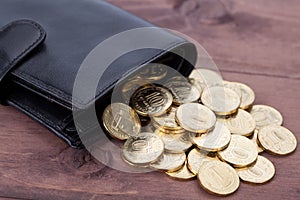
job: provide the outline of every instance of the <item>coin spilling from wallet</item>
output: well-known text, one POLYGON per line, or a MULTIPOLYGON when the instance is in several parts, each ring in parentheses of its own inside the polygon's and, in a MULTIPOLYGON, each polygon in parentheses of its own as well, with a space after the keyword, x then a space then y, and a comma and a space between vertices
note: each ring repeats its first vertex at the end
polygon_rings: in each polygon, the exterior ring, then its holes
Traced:
MULTIPOLYGON (((280 156, 287 155, 295 151, 297 144, 296 138, 292 132, 282 126, 283 118, 279 111, 267 105, 255 105, 255 93, 250 87, 242 83, 223 81, 220 75, 212 70, 204 69, 195 69, 188 78, 181 76, 169 78, 164 84, 146 83, 137 87, 131 96, 129 106, 121 102, 114 102, 105 109, 102 118, 103 124, 107 132, 112 138, 125 141, 120 155, 127 164, 138 167, 145 167, 160 171, 173 178, 181 180, 197 179, 200 186, 207 192, 218 195, 230 195, 239 189, 240 181, 257 184, 267 183, 275 176, 275 166, 270 160, 260 154, 264 152, 280 156), (148 121, 148 123, 141 123, 142 119, 148 121)), ((142 79, 134 82, 143 83, 142 79)), ((164 76, 158 76, 161 80, 164 76)))

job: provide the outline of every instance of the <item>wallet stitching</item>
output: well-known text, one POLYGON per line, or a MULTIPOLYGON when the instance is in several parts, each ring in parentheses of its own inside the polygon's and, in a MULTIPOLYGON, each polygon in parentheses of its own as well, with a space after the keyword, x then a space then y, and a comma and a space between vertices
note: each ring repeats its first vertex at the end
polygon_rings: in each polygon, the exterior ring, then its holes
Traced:
MULTIPOLYGON (((10 101, 22 108, 28 112, 32 113, 34 115, 38 118, 46 123, 51 126, 56 128, 58 130, 62 130, 66 127, 68 123, 66 122, 71 119, 72 119, 72 114, 68 114, 67 116, 62 119, 60 119, 56 118, 58 122, 56 123, 54 123, 46 117, 43 116, 45 115, 40 114, 39 109, 35 109, 35 107, 31 107, 23 104, 19 104, 21 103, 13 98, 10 98, 9 101, 10 101)), ((53 118, 55 118, 54 116, 53 118)))
POLYGON ((19 104, 17 101, 11 100, 9 100, 13 102, 24 109, 31 113, 46 123, 53 127, 60 128, 55 125, 57 124, 51 123, 53 122, 47 119, 48 118, 42 117, 44 116, 38 113, 40 112, 38 112, 34 109, 30 107, 23 104, 19 104))
POLYGON ((52 131, 53 129, 55 133, 59 138, 61 138, 65 141, 72 146, 77 147, 76 144, 76 140, 79 140, 77 139, 73 140, 75 141, 70 141, 70 136, 62 131, 60 127, 58 126, 57 126, 50 121, 45 118, 30 107, 26 106, 22 104, 19 104, 18 102, 11 99, 10 102, 16 106, 21 108, 22 109, 26 112, 30 113, 30 115, 32 115, 40 120, 40 123, 44 124, 46 127, 50 127, 52 131))
POLYGON ((20 71, 20 72, 16 73, 23 77, 25 81, 29 82, 29 84, 33 84, 34 86, 42 88, 40 89, 42 90, 46 90, 44 91, 49 92, 53 95, 58 95, 58 97, 62 96, 64 100, 69 101, 71 100, 70 96, 72 95, 66 93, 59 89, 53 86, 51 86, 47 84, 43 81, 42 80, 35 77, 25 72, 20 71))
POLYGON ((18 24, 26 24, 33 25, 36 29, 34 30, 38 29, 39 36, 38 37, 35 41, 24 49, 21 53, 16 56, 5 66, 3 68, 1 71, 5 71, 8 70, 13 67, 14 64, 15 66, 15 62, 22 57, 27 54, 28 49, 29 50, 38 43, 40 42, 43 37, 44 36, 43 31, 37 24, 31 21, 27 20, 20 20, 12 22, 4 27, 3 28, 0 32, 0 34, 16 28, 18 24))
MULTIPOLYGON (((29 74, 25 72, 19 72, 18 74, 22 75, 30 84, 36 85, 36 87, 39 87, 47 92, 49 92, 57 98, 62 98, 62 100, 67 102, 68 104, 72 99, 72 95, 68 94, 65 92, 53 86, 48 85, 43 81, 37 78, 32 76, 29 74)), ((98 93, 95 97, 95 99, 91 99, 86 102, 82 101, 82 100, 75 97, 73 97, 73 100, 78 104, 80 104, 80 106, 85 106, 89 104, 94 100, 99 98, 103 93, 106 90, 113 85, 119 80, 120 76, 117 76, 119 77, 115 80, 106 84, 105 84, 104 88, 99 91, 99 95, 98 93)), ((141 61, 137 66, 140 66, 155 58, 159 56, 163 52, 159 52, 150 58, 146 60, 141 61)), ((182 41, 178 42, 178 41, 170 44, 165 48, 167 52, 170 48, 172 48, 180 44, 181 44, 185 43, 182 41)), ((71 105, 72 107, 72 103, 71 101, 71 105)))

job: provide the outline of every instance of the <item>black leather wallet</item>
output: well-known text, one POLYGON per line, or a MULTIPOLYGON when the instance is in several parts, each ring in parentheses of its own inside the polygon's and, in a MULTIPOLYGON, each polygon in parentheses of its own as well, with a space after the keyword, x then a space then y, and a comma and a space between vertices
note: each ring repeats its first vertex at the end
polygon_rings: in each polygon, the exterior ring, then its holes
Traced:
MULTIPOLYGON (((0 7, 0 60, 0 99, 2 104, 10 105, 19 109, 45 126, 73 147, 77 148, 83 146, 74 125, 72 111, 73 107, 72 102, 72 91, 77 71, 85 58, 99 43, 111 36, 126 30, 143 27, 153 27, 155 26, 129 13, 106 2, 99 0, 53 0, 49 1, 33 0, 1 0, 0 7)), ((115 83, 127 72, 144 64, 153 62, 165 64, 171 66, 182 74, 186 76, 191 72, 194 63, 188 62, 184 59, 167 51, 158 49, 145 49, 127 54, 118 59, 110 65, 110 75, 102 77, 99 83, 95 100, 100 107, 106 107, 105 99, 109 98, 115 83)), ((167 49, 177 49, 183 54, 189 51, 189 60, 196 61, 196 50, 193 44, 178 36, 161 29, 161 36, 166 39, 167 49)), ((88 109, 89 103, 83 102, 77 109, 88 109)))

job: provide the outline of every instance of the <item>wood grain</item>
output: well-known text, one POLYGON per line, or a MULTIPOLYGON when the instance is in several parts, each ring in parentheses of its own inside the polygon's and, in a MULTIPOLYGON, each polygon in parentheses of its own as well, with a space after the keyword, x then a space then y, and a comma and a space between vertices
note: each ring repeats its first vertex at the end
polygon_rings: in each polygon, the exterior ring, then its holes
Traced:
MULTIPOLYGON (((151 0, 135 0, 127 1, 109 0, 113 3, 148 20, 156 25, 180 31, 195 39, 202 44, 216 62, 223 76, 227 80, 243 82, 251 86, 257 94, 256 103, 274 106, 284 115, 284 125, 292 131, 300 142, 300 124, 298 120, 300 113, 299 101, 300 95, 300 36, 299 16, 300 2, 296 0, 283 1, 277 0, 255 0, 251 1, 239 0, 218 1, 208 0, 213 3, 201 0, 163 0, 159 1, 151 0)), ((159 172, 153 172, 145 174, 128 174, 111 169, 93 160, 85 150, 76 150, 72 149, 39 124, 20 112, 13 108, 0 106, 0 198, 17 199, 159 199, 217 199, 217 197, 208 194, 201 189, 196 180, 188 181, 176 181, 159 172)), ((300 199, 300 173, 298 169, 300 165, 300 155, 299 150, 286 157, 276 157, 263 153, 276 165, 276 176, 272 181, 266 184, 257 186, 243 183, 237 192, 226 198, 231 199, 300 199)))
POLYGON ((186 34, 195 39, 207 50, 222 70, 245 72, 259 74, 266 74, 274 76, 280 76, 292 78, 300 78, 300 70, 295 66, 299 65, 300 41, 300 21, 299 2, 295 1, 266 0, 260 1, 216 0, 163 0, 158 2, 154 0, 146 0, 141 3, 137 0, 131 0, 129 4, 127 1, 110 1, 139 16, 140 16, 159 26, 176 30, 186 34), (214 11, 212 14, 210 10, 214 11))

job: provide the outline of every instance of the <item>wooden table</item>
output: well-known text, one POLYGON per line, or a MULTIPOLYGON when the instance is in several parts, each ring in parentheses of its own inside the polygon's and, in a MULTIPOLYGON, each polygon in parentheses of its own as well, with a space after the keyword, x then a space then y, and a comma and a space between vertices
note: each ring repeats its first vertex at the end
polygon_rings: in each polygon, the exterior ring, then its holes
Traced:
MULTIPOLYGON (((133 0, 127 1, 109 0, 113 3, 160 26, 176 30, 184 33, 198 41, 209 53, 213 57, 225 80, 244 82, 253 88, 257 94, 256 104, 265 104, 273 106, 280 110, 284 118, 284 125, 294 132, 300 143, 300 125, 299 121, 300 109, 300 11, 300 2, 296 0, 283 1, 279 0, 224 0, 216 1, 176 0, 133 0)), ((40 125, 14 108, 0 106, 0 197, 11 199, 137 199, 218 199, 215 196, 208 194, 201 189, 196 180, 188 181, 176 181, 159 172, 154 172, 146 174, 127 174, 113 170, 91 159, 86 152, 72 149, 40 125)), ((300 155, 299 150, 292 155, 285 157, 276 157, 263 153, 276 165, 276 177, 270 182, 263 185, 253 185, 242 183, 238 191, 227 198, 232 199, 300 199, 300 155)))

